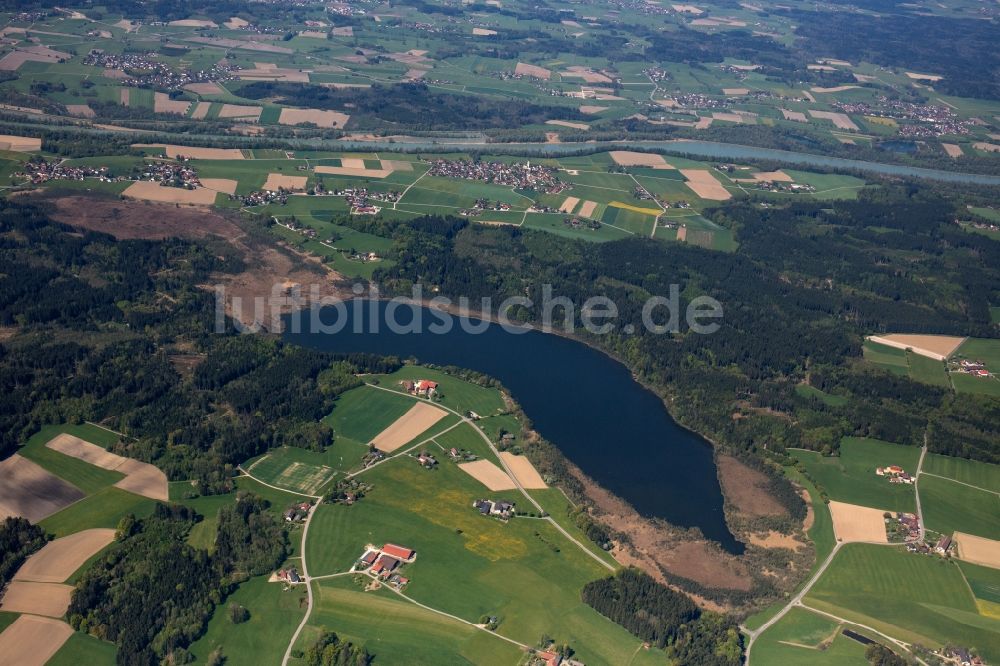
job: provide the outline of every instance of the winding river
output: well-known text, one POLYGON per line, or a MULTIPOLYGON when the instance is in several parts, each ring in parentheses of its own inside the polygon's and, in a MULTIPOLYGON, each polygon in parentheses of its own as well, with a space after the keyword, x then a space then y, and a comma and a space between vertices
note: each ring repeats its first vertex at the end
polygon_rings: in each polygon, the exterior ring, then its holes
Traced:
MULTIPOLYGON (((392 333, 385 325, 386 302, 363 301, 358 313, 348 306, 344 329, 334 333, 309 332, 308 317, 303 317, 303 331, 282 335, 289 342, 330 352, 368 352, 474 369, 499 379, 522 406, 537 431, 556 446, 583 471, 646 516, 662 518, 681 527, 695 527, 733 553, 741 553, 744 547, 729 531, 723 516, 723 499, 709 442, 676 424, 660 399, 633 379, 626 366, 588 346, 566 338, 534 331, 512 332, 496 324, 465 320, 471 325, 485 327, 481 333, 470 333, 456 323, 447 333, 392 333), (369 322, 374 314, 382 323, 377 330, 355 331, 356 321, 369 322)), ((396 312, 395 320, 406 324, 415 314, 408 305, 396 312)), ((437 321, 426 308, 420 308, 425 324, 437 321)), ((336 320, 332 310, 325 310, 324 322, 336 320)))

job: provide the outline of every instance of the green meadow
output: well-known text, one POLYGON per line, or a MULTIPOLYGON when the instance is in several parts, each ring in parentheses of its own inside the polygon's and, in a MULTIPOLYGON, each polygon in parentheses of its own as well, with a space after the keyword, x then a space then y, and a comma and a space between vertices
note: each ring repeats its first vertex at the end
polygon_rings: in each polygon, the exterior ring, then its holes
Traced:
POLYGON ((113 666, 116 662, 116 648, 115 644, 108 642, 78 631, 73 633, 67 641, 46 664, 46 666, 78 666, 82 664, 100 666, 113 666))
POLYGON ((96 528, 115 528, 124 515, 131 513, 139 517, 146 517, 152 513, 156 501, 110 486, 98 491, 46 518, 39 523, 47 532, 54 534, 57 538, 87 529, 96 528))
POLYGON ((877 476, 875 472, 877 467, 897 465, 914 475, 919 459, 920 449, 867 438, 844 437, 840 442, 840 456, 826 457, 814 451, 795 450, 794 455, 831 499, 885 510, 912 512, 916 509, 913 485, 889 483, 889 478, 877 476))
POLYGON ((855 664, 862 666, 868 663, 864 656, 866 646, 841 634, 841 624, 802 608, 792 608, 785 616, 760 636, 755 642, 750 657, 754 662, 765 664, 786 664, 808 666, 839 666, 843 664, 855 664))
POLYGON ((1000 541, 1000 495, 974 488, 942 478, 922 475, 919 481, 919 489, 926 527, 937 532, 950 535, 955 530, 1000 541))
POLYGON ((366 444, 410 409, 416 402, 410 397, 368 387, 360 387, 342 394, 336 401, 333 412, 323 420, 334 430, 335 438, 342 435, 358 442, 366 444))
POLYGON ((960 482, 987 490, 1000 493, 1000 465, 936 454, 928 453, 925 458, 922 470, 923 473, 928 473, 956 480, 960 482))
POLYGON ((900 548, 865 544, 848 544, 838 554, 825 573, 810 591, 805 600, 807 605, 874 628, 900 639, 934 648, 946 643, 975 646, 988 661, 1000 658, 1000 620, 979 615, 975 600, 956 563, 936 556, 909 553, 900 548))
POLYGON ((506 407, 498 389, 491 387, 478 385, 448 374, 443 371, 419 365, 406 365, 399 370, 389 375, 381 375, 377 377, 379 386, 399 391, 404 391, 398 383, 405 380, 415 381, 421 379, 436 381, 439 385, 437 390, 441 399, 441 404, 463 414, 468 411, 472 411, 484 417, 503 411, 506 407))
POLYGON ((866 340, 863 345, 863 355, 866 360, 871 363, 896 374, 905 375, 909 375, 909 367, 907 361, 907 355, 905 350, 887 346, 866 340))
POLYGON ((125 477, 122 473, 104 469, 46 447, 46 443, 58 435, 65 432, 95 444, 106 446, 118 440, 117 436, 92 426, 51 425, 44 426, 19 449, 19 454, 32 460, 53 474, 71 483, 89 495, 114 484, 125 477))
POLYGON ((402 572, 410 581, 405 594, 428 606, 474 622, 485 613, 502 618, 498 633, 532 645, 543 631, 560 641, 569 641, 586 663, 624 663, 639 643, 626 632, 578 601, 584 583, 610 573, 544 521, 520 516, 507 524, 479 515, 470 504, 479 497, 514 499, 520 505, 527 503, 514 492, 492 493, 449 461, 442 461, 436 470, 427 471, 412 460, 404 458, 368 471, 361 477, 375 488, 354 506, 321 505, 314 516, 306 546, 311 576, 346 573, 368 544, 397 543, 417 550, 417 559, 402 572))

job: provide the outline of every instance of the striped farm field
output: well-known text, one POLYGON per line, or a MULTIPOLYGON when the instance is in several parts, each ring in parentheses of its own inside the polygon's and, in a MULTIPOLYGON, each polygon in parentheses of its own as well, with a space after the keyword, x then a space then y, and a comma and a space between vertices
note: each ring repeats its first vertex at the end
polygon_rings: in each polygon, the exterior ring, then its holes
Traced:
POLYGON ((921 471, 956 480, 960 482, 995 492, 1000 492, 1000 466, 984 462, 929 453, 926 457, 921 471))
MULTIPOLYGON (((310 495, 318 495, 333 478, 336 472, 330 466, 306 461, 301 458, 316 457, 303 455, 311 452, 293 447, 284 447, 272 451, 248 467, 254 477, 272 485, 289 490, 310 495)), ((364 451, 363 447, 352 447, 360 457, 364 451)))

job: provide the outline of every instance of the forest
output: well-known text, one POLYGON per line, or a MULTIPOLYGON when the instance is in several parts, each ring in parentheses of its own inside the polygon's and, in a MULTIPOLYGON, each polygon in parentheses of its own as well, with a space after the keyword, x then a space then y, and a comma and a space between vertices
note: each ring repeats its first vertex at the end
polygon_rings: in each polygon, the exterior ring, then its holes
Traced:
POLYGON ((47 544, 48 538, 44 530, 21 517, 7 517, 0 524, 0 591, 4 588, 19 568, 29 556, 47 544))
POLYGON ((118 527, 115 545, 87 570, 74 590, 67 616, 73 628, 116 643, 118 650, 117 663, 124 665, 184 664, 190 661, 186 648, 203 633, 208 620, 239 582, 277 567, 288 554, 287 535, 282 524, 274 514, 267 511, 267 502, 251 494, 240 493, 234 506, 226 506, 221 510, 214 555, 191 546, 184 540, 198 517, 191 509, 178 505, 157 504, 151 517, 140 520, 131 515, 124 517, 118 527))
POLYGON ((669 656, 688 666, 723 666, 741 664, 741 636, 733 620, 708 612, 703 612, 686 596, 659 584, 648 575, 634 568, 626 568, 612 576, 588 583, 581 592, 582 600, 600 613, 624 627, 634 635, 660 649, 666 649, 669 656))

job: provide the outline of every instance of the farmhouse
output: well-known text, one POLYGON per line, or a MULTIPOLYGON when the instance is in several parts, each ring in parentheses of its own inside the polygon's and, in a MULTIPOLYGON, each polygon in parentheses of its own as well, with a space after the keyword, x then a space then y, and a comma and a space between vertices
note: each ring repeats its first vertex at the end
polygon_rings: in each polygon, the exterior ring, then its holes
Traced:
POLYGON ((431 455, 425 452, 421 452, 417 459, 421 466, 429 469, 432 468, 438 464, 437 460, 431 455))
POLYGON ((397 559, 383 553, 375 562, 371 569, 372 574, 384 577, 388 577, 392 572, 400 566, 401 562, 397 559))
POLYGON ((934 549, 938 554, 942 555, 946 555, 952 544, 952 540, 950 536, 945 535, 940 538, 937 543, 934 549))
POLYGON ((415 558, 416 554, 415 550, 389 543, 386 543, 382 549, 382 553, 402 560, 408 562, 412 561, 415 558))
POLYGON ((485 516, 496 516, 502 519, 509 519, 513 514, 515 504, 504 500, 498 501, 479 499, 474 502, 472 506, 485 516))

